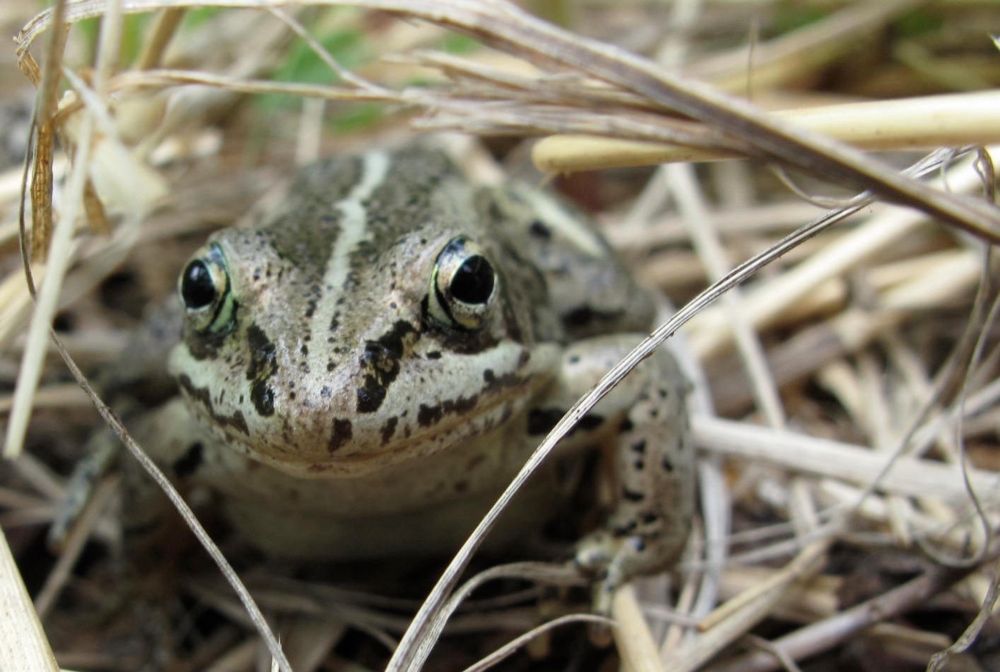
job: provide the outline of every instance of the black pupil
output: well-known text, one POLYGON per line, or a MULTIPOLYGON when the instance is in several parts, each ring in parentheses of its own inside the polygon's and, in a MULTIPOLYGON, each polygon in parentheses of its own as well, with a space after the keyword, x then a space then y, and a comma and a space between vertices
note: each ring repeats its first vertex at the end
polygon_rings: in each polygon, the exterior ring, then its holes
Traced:
POLYGON ((492 267, 487 259, 480 255, 472 255, 463 262, 452 277, 450 287, 453 297, 465 303, 476 304, 486 303, 492 293, 494 285, 494 273, 492 267))
POLYGON ((198 309, 208 306, 216 299, 217 291, 210 272, 205 263, 199 260, 194 260, 186 267, 181 284, 181 293, 185 306, 190 309, 198 309))

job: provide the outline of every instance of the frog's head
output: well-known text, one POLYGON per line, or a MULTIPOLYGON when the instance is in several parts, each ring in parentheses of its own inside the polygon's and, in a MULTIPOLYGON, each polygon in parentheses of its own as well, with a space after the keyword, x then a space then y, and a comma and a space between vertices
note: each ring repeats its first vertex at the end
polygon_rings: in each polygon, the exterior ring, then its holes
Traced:
POLYGON ((319 164, 303 171, 281 209, 257 228, 221 230, 190 259, 178 281, 185 313, 184 338, 171 354, 170 369, 197 418, 236 449, 293 474, 355 473, 450 446, 500 424, 518 409, 553 368, 555 346, 540 344, 536 314, 544 286, 537 274, 511 262, 509 245, 499 242, 477 215, 476 196, 443 156, 420 149, 394 155, 374 154, 319 164))

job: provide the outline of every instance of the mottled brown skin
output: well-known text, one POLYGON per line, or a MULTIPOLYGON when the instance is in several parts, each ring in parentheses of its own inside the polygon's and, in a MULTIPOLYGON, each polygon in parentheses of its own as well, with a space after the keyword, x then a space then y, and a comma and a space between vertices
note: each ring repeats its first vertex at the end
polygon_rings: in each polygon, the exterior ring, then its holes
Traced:
MULTIPOLYGON (((233 522, 263 549, 292 557, 355 558, 405 552, 432 553, 452 551, 558 417, 652 327, 654 303, 637 285, 586 220, 539 191, 518 185, 495 188, 472 186, 442 154, 418 147, 396 152, 328 160, 301 170, 281 205, 251 228, 226 229, 214 234, 195 258, 211 260, 227 282, 225 299, 188 314, 168 366, 182 394, 137 423, 153 455, 182 481, 206 485, 222 494, 233 522), (489 261, 495 283, 489 300, 473 304, 473 328, 459 323, 464 307, 434 285, 447 271, 444 248, 459 237, 474 252, 452 258, 457 266, 475 253, 489 261)), ((693 504, 693 456, 686 428, 683 378, 667 352, 650 358, 585 420, 567 444, 611 443, 615 446, 621 498, 607 529, 581 542, 578 561, 614 586, 632 574, 668 566, 683 548, 693 504)), ((542 475, 525 499, 537 505, 552 491, 542 475)))

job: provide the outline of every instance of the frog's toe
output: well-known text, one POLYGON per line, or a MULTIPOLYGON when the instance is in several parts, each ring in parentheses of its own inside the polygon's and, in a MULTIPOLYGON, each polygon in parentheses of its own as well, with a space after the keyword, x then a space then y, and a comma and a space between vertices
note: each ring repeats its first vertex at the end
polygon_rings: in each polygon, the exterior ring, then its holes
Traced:
POLYGON ((65 497, 57 506, 54 517, 47 536, 47 543, 50 549, 61 551, 71 531, 79 521, 85 508, 89 505, 95 495, 97 484, 113 467, 118 456, 118 441, 109 431, 102 431, 93 437, 88 443, 85 457, 77 463, 67 484, 65 497))
POLYGON ((673 563, 677 549, 657 543, 656 539, 648 539, 638 534, 616 535, 607 531, 598 531, 588 536, 578 544, 574 561, 576 566, 594 580, 594 608, 597 613, 608 613, 614 591, 637 575, 647 574, 664 569, 673 563))
POLYGON ((574 564, 583 572, 591 577, 602 577, 611 563, 617 552, 617 548, 621 544, 610 533, 602 530, 589 535, 578 543, 574 557, 574 564))
POLYGON ((594 612, 605 614, 609 613, 613 592, 628 580, 634 572, 630 572, 628 568, 632 563, 630 557, 641 544, 641 537, 618 537, 607 531, 602 530, 589 535, 578 544, 574 559, 574 563, 581 571, 594 580, 593 595, 594 612))

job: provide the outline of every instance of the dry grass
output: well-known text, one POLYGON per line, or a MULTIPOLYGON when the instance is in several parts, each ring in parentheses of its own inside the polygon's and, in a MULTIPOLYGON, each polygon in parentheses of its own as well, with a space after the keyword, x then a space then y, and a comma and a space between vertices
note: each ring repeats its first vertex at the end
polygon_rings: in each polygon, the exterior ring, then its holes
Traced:
MULTIPOLYGON (((659 576, 620 591, 614 601, 614 640, 628 670, 794 670, 793 660, 878 659, 881 666, 943 666, 943 648, 985 670, 999 663, 991 612, 996 598, 998 367, 996 265, 990 251, 1000 237, 1000 212, 993 203, 995 149, 967 149, 1000 141, 996 114, 1000 59, 988 36, 1000 23, 984 1, 829 4, 804 28, 775 30, 790 18, 777 2, 682 2, 665 5, 537 2, 570 22, 571 31, 545 24, 497 0, 372 0, 352 4, 382 12, 330 8, 335 2, 226 1, 209 15, 204 0, 76 0, 32 19, 18 38, 18 66, 39 91, 30 179, 27 259, 40 290, 33 299, 16 248, 20 171, 0 174, 0 369, 8 462, 0 467, 0 522, 35 599, 33 611, 11 561, 0 575, 0 655, 18 646, 22 669, 57 669, 44 634, 49 632, 60 665, 91 669, 135 669, 142 658, 128 647, 146 636, 114 596, 114 478, 102 482, 58 560, 45 556, 38 533, 64 495, 67 462, 98 422, 50 352, 49 330, 57 314, 77 324, 61 331, 59 354, 93 371, 114 361, 135 315, 125 303, 154 301, 168 291, 189 239, 238 218, 282 166, 431 129, 494 136, 492 155, 466 140, 447 140, 476 173, 499 174, 493 159, 525 137, 547 136, 531 148, 538 168, 552 171, 711 159, 707 165, 675 164, 566 179, 562 188, 589 196, 611 238, 643 277, 685 306, 569 412, 526 466, 525 477, 566 430, 641 357, 683 327, 679 349, 696 388, 692 426, 702 455, 699 529, 671 587, 659 576), (323 123, 378 102, 394 113, 333 137, 323 123), (494 48, 445 53, 446 29, 459 29, 494 48), (123 295, 108 301, 109 277, 122 263, 135 270, 123 295), (914 148, 965 147, 920 162, 914 148), (649 60, 598 39, 603 28, 649 60), (747 93, 758 106, 721 92, 747 93), (765 32, 748 49, 755 25, 765 32)), ((497 649, 493 662, 513 653, 501 643, 533 629, 544 611, 553 621, 515 643, 570 666, 577 618, 560 602, 533 591, 460 610, 450 595, 481 537, 471 537, 410 625, 416 605, 323 585, 302 585, 239 561, 249 592, 230 574, 240 599, 204 574, 181 574, 166 601, 182 600, 192 620, 211 608, 209 624, 165 622, 158 641, 183 639, 182 651, 159 651, 156 665, 182 669, 245 669, 273 659, 257 645, 251 627, 268 640, 275 666, 299 670, 385 665, 397 670, 458 667, 497 649), (448 617, 453 634, 430 652, 448 617)), ((572 585, 577 577, 565 570, 519 565, 493 569, 481 581, 520 575, 540 584, 572 585)), ((34 5, 10 1, 0 12, 7 25, 27 20, 34 5)), ((507 169, 524 172, 528 150, 506 152, 507 169)))

